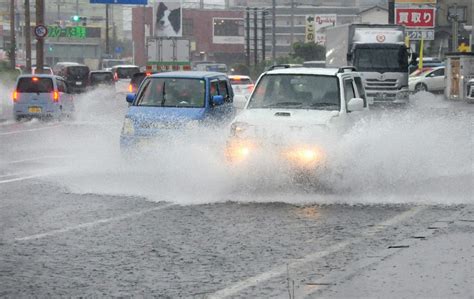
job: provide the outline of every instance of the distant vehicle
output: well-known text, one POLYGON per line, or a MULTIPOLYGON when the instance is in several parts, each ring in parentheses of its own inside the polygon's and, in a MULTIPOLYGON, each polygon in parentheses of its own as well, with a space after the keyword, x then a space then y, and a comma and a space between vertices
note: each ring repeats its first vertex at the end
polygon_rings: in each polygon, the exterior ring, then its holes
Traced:
POLYGON ((234 94, 234 107, 243 109, 247 101, 254 88, 254 84, 252 80, 249 76, 237 75, 230 75, 229 77, 232 87, 234 94))
MULTIPOLYGON (((47 66, 45 66, 44 65, 42 74, 54 75, 54 73, 51 67, 47 66)), ((36 68, 36 66, 33 66, 32 69, 32 74, 36 74, 37 73, 36 68)))
POLYGON ((103 59, 101 60, 100 69, 109 71, 113 68, 112 67, 119 65, 125 65, 129 63, 125 60, 121 59, 103 59))
POLYGON ((65 115, 70 116, 74 110, 74 104, 72 95, 69 92, 66 81, 62 78, 57 76, 39 74, 37 75, 22 75, 18 77, 13 94, 13 113, 16 120, 24 118, 39 117, 48 117, 59 118, 65 115))
POLYGON ((427 69, 423 72, 415 76, 409 76, 409 90, 412 92, 428 91, 429 92, 443 92, 445 88, 445 66, 436 67, 431 69, 427 69))
POLYGON ((325 68, 326 64, 326 61, 307 61, 303 62, 303 67, 310 67, 321 68, 325 68))
POLYGON ((101 86, 111 86, 115 89, 115 83, 112 72, 110 71, 104 71, 100 70, 102 71, 91 71, 89 74, 88 84, 90 88, 101 86))
POLYGON ((155 73, 156 72, 138 72, 140 73, 135 73, 132 77, 130 81, 128 92, 131 93, 136 93, 138 89, 138 88, 142 82, 146 77, 151 75, 155 73))
POLYGON ((218 63, 200 63, 196 65, 195 66, 193 70, 200 71, 216 72, 227 73, 228 71, 227 65, 226 64, 218 63))
POLYGON ((228 78, 223 73, 211 72, 180 71, 178 72, 166 72, 152 75, 145 78, 136 94, 127 94, 126 100, 131 104, 125 118, 121 135, 121 146, 122 150, 153 148, 153 141, 166 142, 166 137, 176 133, 176 130, 185 130, 189 122, 220 123, 229 121, 233 115, 233 92, 228 78))
POLYGON ((138 66, 134 65, 117 65, 113 67, 112 66, 111 72, 112 71, 115 82, 115 84, 116 92, 126 94, 129 90, 129 84, 134 74, 139 73, 140 73, 140 69, 138 66))
POLYGON ((369 110, 361 76, 351 68, 332 69, 310 68, 289 68, 269 71, 262 74, 258 80, 255 88, 245 108, 234 120, 231 126, 230 137, 227 144, 226 157, 231 164, 251 166, 258 162, 260 157, 281 162, 280 166, 288 166, 297 172, 317 174, 317 170, 324 166, 324 158, 327 154, 323 139, 326 133, 342 134, 369 110))
POLYGON ((63 77, 66 81, 68 85, 70 91, 74 93, 80 93, 85 91, 87 86, 89 75, 90 70, 88 66, 81 64, 73 62, 60 62, 53 67, 53 71, 55 75, 63 77))
POLYGON ((369 104, 406 104, 409 100, 408 80, 409 50, 405 45, 405 27, 397 25, 369 24, 351 24, 325 28, 326 34, 326 67, 354 66, 362 76, 369 104))
MULTIPOLYGON (((444 62, 441 60, 437 58, 427 57, 425 57, 422 59, 423 63, 423 69, 428 68, 432 68, 440 66, 444 66, 444 62)), ((415 64, 410 64, 409 69, 409 73, 412 74, 418 70, 419 68, 419 58, 417 58, 415 64)))

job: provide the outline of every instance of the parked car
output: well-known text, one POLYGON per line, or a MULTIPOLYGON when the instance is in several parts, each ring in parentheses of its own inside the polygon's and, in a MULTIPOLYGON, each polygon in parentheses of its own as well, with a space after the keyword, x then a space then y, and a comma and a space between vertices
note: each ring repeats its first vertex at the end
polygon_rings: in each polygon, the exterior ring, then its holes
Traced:
POLYGON ((112 66, 111 72, 112 71, 114 77, 116 89, 117 92, 120 93, 126 94, 129 90, 129 84, 134 74, 139 73, 140 71, 139 67, 134 65, 117 65, 113 67, 112 66))
POLYGON ((435 92, 443 92, 446 86, 445 79, 445 66, 440 66, 430 69, 426 69, 425 71, 420 73, 415 76, 409 76, 409 88, 410 92, 418 92, 422 91, 435 92))
POLYGON ((89 75, 90 70, 88 66, 81 64, 73 62, 61 62, 56 64, 53 68, 54 74, 63 77, 66 81, 68 85, 70 91, 74 93, 80 93, 85 91, 87 86, 89 75))
POLYGON ((324 161, 327 151, 324 137, 328 134, 341 135, 364 115, 369 111, 365 92, 360 75, 352 67, 337 69, 305 68, 291 68, 268 71, 262 74, 258 80, 255 88, 244 110, 233 121, 226 151, 227 160, 233 165, 251 166, 259 162, 263 156, 265 160, 273 161, 272 165, 278 165, 277 170, 281 166, 289 166, 290 169, 309 173, 314 176, 320 167, 324 166, 324 161))
POLYGON ((37 75, 22 75, 18 77, 13 94, 13 113, 16 120, 29 117, 44 117, 59 118, 63 116, 70 116, 74 111, 74 104, 73 97, 69 92, 66 81, 60 76, 39 74, 37 75))
POLYGON ((467 101, 470 103, 474 103, 474 79, 472 79, 468 82, 467 87, 467 101))
POLYGON ((230 75, 229 77, 232 87, 234 94, 234 106, 241 109, 243 108, 254 88, 254 84, 252 80, 249 76, 239 75, 230 75))
POLYGON ((233 92, 228 78, 225 74, 213 72, 180 71, 182 72, 169 72, 156 74, 146 77, 140 86, 137 93, 127 95, 126 100, 131 104, 125 118, 120 139, 121 148, 126 152, 131 149, 150 147, 154 149, 153 142, 166 142, 166 138, 173 135, 179 130, 185 130, 190 122, 220 124, 230 120, 233 116, 233 92))
POLYGON ((88 84, 90 88, 92 88, 100 86, 104 86, 111 87, 115 90, 115 82, 113 78, 113 75, 111 71, 92 71, 89 73, 88 84))

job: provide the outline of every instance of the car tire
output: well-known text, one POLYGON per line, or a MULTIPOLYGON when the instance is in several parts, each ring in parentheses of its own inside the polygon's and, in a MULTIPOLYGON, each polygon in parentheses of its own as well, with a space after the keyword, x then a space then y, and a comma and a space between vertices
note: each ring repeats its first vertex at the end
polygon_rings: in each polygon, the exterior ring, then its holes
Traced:
POLYGON ((415 93, 423 91, 426 91, 427 93, 428 89, 427 87, 426 84, 422 83, 418 83, 415 87, 415 93))

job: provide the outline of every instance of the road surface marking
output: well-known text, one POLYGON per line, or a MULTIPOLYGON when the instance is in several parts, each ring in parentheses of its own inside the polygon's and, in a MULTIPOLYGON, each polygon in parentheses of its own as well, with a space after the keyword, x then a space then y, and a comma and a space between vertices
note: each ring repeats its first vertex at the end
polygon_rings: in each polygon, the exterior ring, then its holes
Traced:
POLYGON ((58 124, 60 125, 54 125, 43 127, 31 129, 21 130, 9 132, 0 133, 0 136, 11 135, 25 133, 37 131, 50 129, 57 128, 62 126, 62 124, 58 124))
POLYGON ((0 184, 4 184, 9 183, 20 181, 27 180, 35 178, 42 177, 49 175, 50 174, 38 174, 34 175, 31 175, 17 178, 4 180, 0 181, 0 184))
POLYGON ((67 232, 72 231, 93 227, 100 224, 105 224, 130 218, 170 207, 170 206, 174 206, 177 204, 164 204, 157 207, 136 212, 127 213, 120 216, 110 218, 102 219, 87 223, 80 224, 75 226, 67 227, 60 229, 54 230, 47 232, 28 236, 14 239, 16 241, 25 241, 45 238, 67 232))
POLYGON ((33 158, 19 160, 9 161, 5 162, 5 164, 14 164, 28 162, 40 160, 47 159, 60 159, 74 157, 71 155, 55 155, 57 156, 52 155, 50 156, 45 156, 33 158))
MULTIPOLYGON (((362 238, 358 238, 351 241, 343 241, 331 246, 325 250, 312 253, 298 260, 298 261, 278 266, 268 271, 246 279, 236 283, 224 289, 218 291, 209 296, 208 298, 221 298, 233 296, 250 287, 256 286, 269 280, 286 274, 289 268, 298 268, 320 259, 331 254, 342 250, 348 246, 362 241, 362 238)), ((387 220, 380 223, 363 234, 369 236, 382 230, 387 227, 398 223, 408 218, 412 217, 426 208, 424 207, 415 207, 407 211, 401 213, 387 220)))

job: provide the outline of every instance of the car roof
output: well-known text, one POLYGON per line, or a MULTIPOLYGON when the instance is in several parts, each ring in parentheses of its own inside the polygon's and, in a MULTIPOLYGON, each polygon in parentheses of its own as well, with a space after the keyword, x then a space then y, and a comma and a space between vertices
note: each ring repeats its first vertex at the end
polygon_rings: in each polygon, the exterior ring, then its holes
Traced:
POLYGON ((138 68, 140 67, 136 65, 132 65, 125 64, 121 65, 116 65, 111 68, 120 68, 118 67, 123 68, 138 68))
MULTIPOLYGON (((312 68, 302 67, 299 67, 295 68, 291 68, 277 69, 269 71, 266 72, 266 74, 274 75, 275 74, 293 74, 314 75, 335 76, 339 71, 339 69, 335 68, 312 68)), ((347 73, 352 73, 350 72, 344 72, 347 73)))
POLYGON ((93 71, 90 71, 90 73, 113 73, 111 71, 101 70, 97 70, 93 71))
POLYGON ((243 79, 250 79, 250 77, 245 75, 229 75, 228 77, 231 79, 240 79, 238 78, 243 79))
POLYGON ((56 75, 46 74, 26 74, 18 76, 18 79, 23 78, 30 78, 34 77, 41 78, 49 78, 53 79, 54 78, 58 79, 62 79, 62 77, 56 75))
POLYGON ((224 73, 216 72, 196 71, 175 71, 171 72, 165 72, 154 74, 148 77, 163 77, 184 78, 196 78, 201 79, 207 77, 225 76, 225 74, 224 73))

